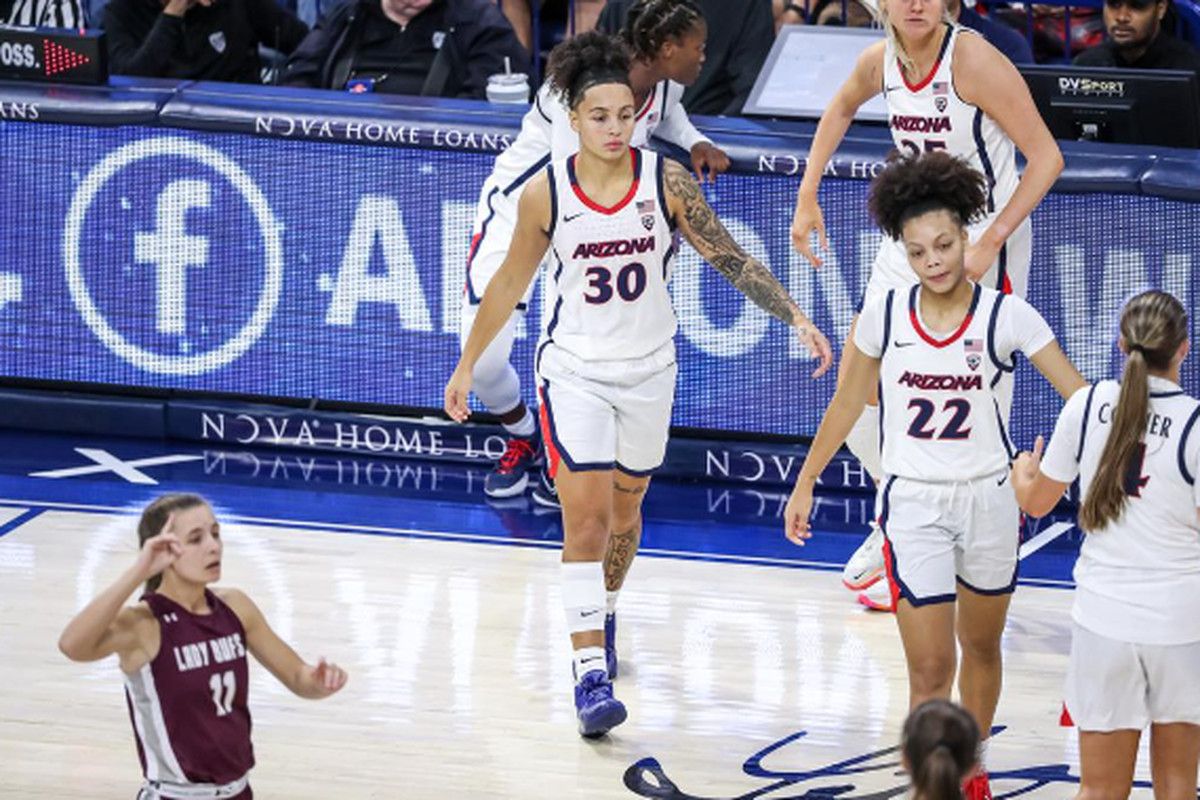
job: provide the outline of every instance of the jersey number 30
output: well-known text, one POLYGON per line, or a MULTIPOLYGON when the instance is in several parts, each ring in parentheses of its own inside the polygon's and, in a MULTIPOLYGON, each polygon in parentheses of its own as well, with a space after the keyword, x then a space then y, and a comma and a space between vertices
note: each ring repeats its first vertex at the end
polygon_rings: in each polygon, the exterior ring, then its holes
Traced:
POLYGON ((943 411, 950 412, 951 416, 939 432, 929 425, 936 411, 935 403, 923 398, 910 399, 908 408, 917 410, 908 430, 908 434, 916 439, 963 440, 968 439, 972 428, 962 428, 971 411, 970 401, 962 398, 951 398, 943 404, 943 411))
MULTIPOLYGON (((645 291, 647 279, 644 264, 635 262, 626 265, 619 269, 615 278, 615 292, 625 302, 633 302, 645 291)), ((583 296, 588 304, 605 304, 614 297, 614 277, 612 271, 602 266, 594 266, 587 269, 585 273, 589 281, 588 292, 583 296)))

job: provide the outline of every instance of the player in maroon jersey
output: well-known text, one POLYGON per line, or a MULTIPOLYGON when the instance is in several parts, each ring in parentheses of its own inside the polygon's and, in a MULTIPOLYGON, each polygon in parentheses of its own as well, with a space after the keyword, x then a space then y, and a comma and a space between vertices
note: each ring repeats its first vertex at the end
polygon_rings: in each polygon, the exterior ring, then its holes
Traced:
POLYGON ((95 661, 116 653, 125 679, 126 696, 145 779, 138 800, 193 798, 252 799, 247 774, 254 764, 250 732, 247 651, 296 695, 313 699, 325 698, 344 687, 347 672, 322 658, 315 666, 305 662, 271 629, 261 612, 245 593, 235 589, 209 589, 221 576, 222 543, 219 524, 206 500, 194 494, 168 494, 155 499, 143 512, 137 529, 141 548, 137 561, 71 620, 60 637, 59 649, 73 661, 95 661), (146 591, 136 605, 124 606, 125 599, 145 581, 146 591))

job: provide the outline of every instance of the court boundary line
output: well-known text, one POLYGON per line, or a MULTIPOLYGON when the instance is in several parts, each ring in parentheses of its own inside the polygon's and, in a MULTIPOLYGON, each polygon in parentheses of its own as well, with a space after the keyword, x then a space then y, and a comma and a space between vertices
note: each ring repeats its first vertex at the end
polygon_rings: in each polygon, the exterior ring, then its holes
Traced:
POLYGON ((15 530, 44 513, 48 509, 33 507, 33 504, 23 504, 19 506, 5 506, 11 508, 21 508, 25 510, 22 513, 0 526, 0 538, 15 530))
MULTIPOLYGON (((283 528, 431 541, 454 542, 544 550, 561 549, 560 541, 528 540, 494 537, 478 534, 380 526, 357 525, 348 523, 328 523, 230 514, 225 518, 234 522, 283 528)), ((843 565, 829 562, 776 558, 765 556, 743 556, 715 553, 702 553, 654 548, 641 548, 638 553, 647 557, 680 560, 831 572, 843 570, 843 565)), ((136 516, 141 512, 138 508, 57 502, 26 502, 0 498, 0 507, 18 507, 37 511, 37 515, 50 510, 131 516, 136 516)), ((1018 580, 1019 584, 1045 588, 1074 589, 1073 583, 1051 579, 1027 578, 1018 580)))

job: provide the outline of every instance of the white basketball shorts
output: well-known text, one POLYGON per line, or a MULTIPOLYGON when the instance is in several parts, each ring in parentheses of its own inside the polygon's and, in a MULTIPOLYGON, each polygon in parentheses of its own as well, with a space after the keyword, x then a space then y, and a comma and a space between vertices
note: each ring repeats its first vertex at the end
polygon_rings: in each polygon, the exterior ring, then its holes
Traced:
POLYGON ((674 344, 670 341, 652 353, 639 359, 608 361, 585 361, 553 344, 540 345, 537 363, 541 420, 551 476, 562 462, 572 471, 617 469, 634 476, 646 476, 661 466, 665 455, 677 373, 674 344))
POLYGON ((880 498, 880 525, 885 535, 885 565, 894 600, 904 599, 914 606, 954 601, 959 584, 977 594, 996 595, 1012 593, 1017 577, 1020 513, 1008 477, 1007 470, 975 480, 951 483, 934 483, 891 476, 884 482, 880 498))
POLYGON ((1131 729, 1140 730, 1153 723, 1200 723, 1200 642, 1177 645, 1150 645, 1125 642, 1105 637, 1075 623, 1065 691, 1067 711, 1080 731, 1103 732, 1131 729))

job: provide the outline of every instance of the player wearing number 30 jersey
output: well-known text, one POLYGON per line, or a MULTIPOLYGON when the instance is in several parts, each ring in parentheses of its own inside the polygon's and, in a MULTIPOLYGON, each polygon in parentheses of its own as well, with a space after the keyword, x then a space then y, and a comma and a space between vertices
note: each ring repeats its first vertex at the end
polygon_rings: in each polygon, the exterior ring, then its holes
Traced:
POLYGON ((255 604, 240 590, 208 588, 220 578, 223 549, 219 526, 208 503, 194 494, 172 494, 159 497, 144 509, 138 528, 141 551, 135 564, 72 619, 59 639, 60 650, 74 661, 91 661, 118 654, 144 778, 139 800, 180 800, 196 798, 247 800, 253 797, 247 774, 254 765, 248 697, 248 652, 261 662, 293 692, 305 698, 323 698, 340 690, 348 678, 343 670, 322 660, 316 665, 307 664, 274 633, 255 604), (122 607, 127 597, 145 581, 147 590, 137 605, 122 607))
MULTIPOLYGON (((948 700, 955 675, 956 647, 961 645, 960 698, 983 732, 990 731, 1000 689, 1000 638, 1016 577, 1019 513, 1007 473, 1011 453, 996 384, 1014 368, 1013 354, 1021 350, 1065 398, 1084 382, 1062 352, 1042 317, 1021 299, 968 281, 963 267, 968 240, 967 223, 986 211, 987 180, 963 161, 940 151, 896 159, 876 178, 868 198, 872 214, 886 234, 901 241, 919 284, 900 290, 894 289, 864 308, 850 348, 856 352, 824 416, 785 511, 785 534, 799 544, 808 536, 813 487, 877 384, 881 410, 884 472, 880 516, 887 572, 909 669, 911 706, 939 697, 948 700)), ((985 762, 963 790, 969 800, 990 799, 985 762)))
POLYGON ((489 284, 455 370, 445 389, 445 409, 454 420, 465 421, 475 365, 527 288, 548 248, 553 252, 548 283, 552 303, 536 355, 543 429, 563 510, 562 599, 572 646, 578 728, 583 736, 598 736, 625 720, 626 711, 611 689, 617 665, 612 608, 640 541, 642 501, 652 473, 664 456, 675 385, 675 317, 668 288, 674 227, 740 291, 777 319, 795 328, 802 342, 820 359, 817 376, 833 363, 828 344, 768 269, 735 244, 683 166, 630 146, 635 114, 627 56, 618 39, 589 32, 558 46, 550 57, 549 80, 566 98, 580 142, 579 154, 556 162, 530 182, 520 198, 516 232, 502 266, 489 284))

